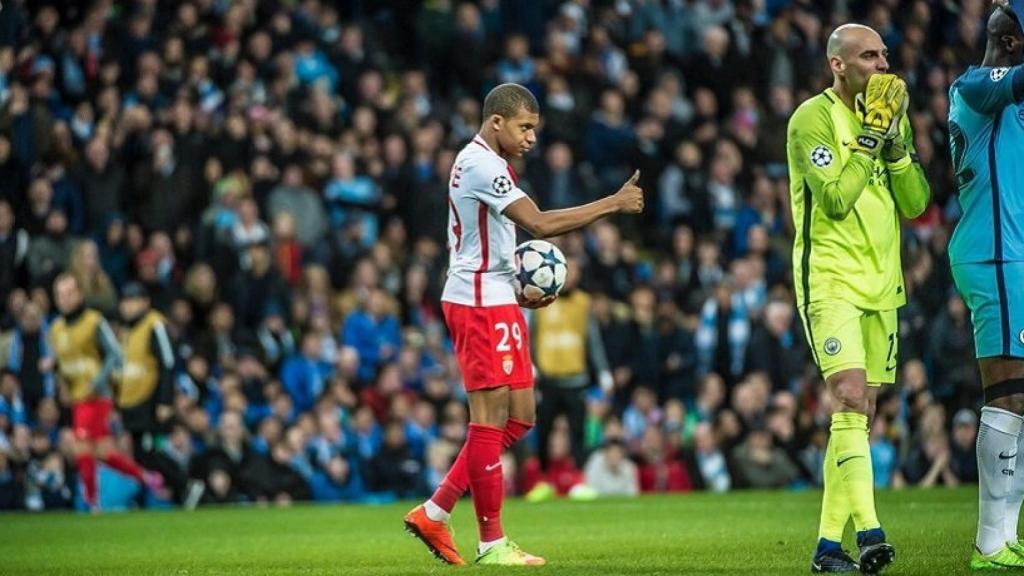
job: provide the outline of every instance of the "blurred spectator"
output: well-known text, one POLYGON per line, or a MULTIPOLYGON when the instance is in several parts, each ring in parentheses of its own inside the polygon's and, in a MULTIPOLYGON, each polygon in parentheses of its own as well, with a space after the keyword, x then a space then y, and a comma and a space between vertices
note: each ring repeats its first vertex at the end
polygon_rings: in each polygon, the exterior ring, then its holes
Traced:
POLYGON ((692 489, 692 484, 688 471, 676 453, 669 447, 660 428, 650 427, 644 432, 639 449, 639 482, 641 492, 667 492, 688 491, 692 489))
POLYGON ((24 285, 25 263, 30 241, 30 237, 26 231, 17 227, 13 208, 10 202, 6 200, 0 200, 0 301, 6 302, 9 294, 16 286, 24 285))
POLYGON ((257 328, 269 309, 280 310, 287 310, 287 287, 272 262, 269 247, 265 244, 253 244, 247 249, 248 268, 240 272, 235 278, 231 287, 235 314, 240 328, 254 332, 257 328))
POLYGON ((639 492, 638 474, 636 465, 627 458, 627 447, 619 441, 610 441, 601 449, 594 452, 587 461, 584 472, 586 484, 602 496, 636 496, 639 492))
POLYGON ((350 346, 358 353, 359 363, 358 378, 364 382, 372 381, 381 365, 395 358, 401 346, 399 326, 396 316, 389 310, 391 304, 387 295, 381 290, 377 289, 370 292, 362 309, 351 314, 346 321, 342 331, 341 340, 343 345, 350 346))
POLYGON ((92 240, 83 240, 78 243, 71 252, 69 266, 70 271, 75 277, 82 292, 85 306, 96 309, 107 315, 112 315, 117 306, 117 296, 113 284, 101 266, 97 246, 92 240))
POLYGON ((776 446, 771 435, 766 429, 758 428, 750 431, 745 441, 732 450, 732 458, 739 480, 745 487, 760 488, 780 488, 788 486, 799 478, 799 471, 783 450, 776 446))
POLYGON ((385 427, 382 446, 379 452, 369 461, 367 471, 367 488, 373 491, 390 493, 398 498, 408 498, 422 495, 425 491, 422 472, 422 462, 412 457, 402 423, 394 420, 385 427))
POLYGON ((535 311, 529 318, 531 353, 536 368, 538 399, 537 413, 538 455, 542 469, 547 470, 549 462, 547 445, 556 417, 563 414, 568 421, 570 451, 578 467, 585 463, 584 446, 585 394, 591 384, 590 372, 597 374, 601 388, 605 393, 612 391, 613 381, 597 324, 590 315, 590 295, 578 288, 579 261, 570 260, 565 284, 557 300, 551 305, 535 311))
POLYGON ((301 341, 300 354, 288 357, 281 369, 281 380, 285 390, 292 399, 296 409, 302 412, 311 410, 316 400, 324 392, 333 367, 320 361, 321 345, 315 334, 309 333, 304 335, 301 341))
POLYGON ((793 305, 789 302, 771 301, 765 308, 762 320, 755 326, 746 349, 744 367, 747 372, 762 372, 768 375, 774 390, 794 390, 803 371, 804 364, 803 360, 808 353, 802 329, 795 317, 793 305))
POLYGON ((875 487, 880 488, 887 488, 903 480, 897 469, 898 459, 897 449, 891 439, 887 436, 889 425, 885 417, 877 417, 872 420, 869 436, 873 478, 875 487))
POLYGON ((557 424, 546 439, 548 446, 544 452, 548 459, 546 467, 542 468, 538 459, 532 458, 526 461, 523 472, 523 490, 528 501, 542 501, 555 495, 567 496, 578 486, 584 483, 584 475, 573 456, 567 426, 557 424))
POLYGON ((948 298, 945 308, 940 311, 932 326, 927 356, 933 361, 933 392, 936 397, 943 399, 950 398, 956 395, 974 397, 980 392, 980 376, 974 368, 974 339, 968 309, 959 295, 951 294, 948 298))
POLYGON ((284 176, 280 185, 270 192, 268 203, 269 214, 271 219, 276 218, 278 213, 284 212, 290 214, 295 221, 303 224, 297 231, 297 238, 304 247, 311 248, 324 237, 327 227, 327 216, 322 204, 314 192, 304 185, 301 168, 295 164, 289 164, 284 171, 284 176))
POLYGON ((42 316, 42 312, 34 302, 27 302, 22 306, 7 353, 7 369, 18 378, 20 396, 25 404, 25 408, 28 414, 35 415, 39 405, 44 398, 57 398, 57 390, 54 372, 55 360, 47 339, 48 327, 42 316))
POLYGON ((978 424, 976 415, 970 410, 965 408, 957 411, 953 419, 953 429, 950 441, 950 470, 959 482, 968 483, 976 482, 978 473, 977 464, 976 444, 978 424))
POLYGON ((698 470, 705 488, 713 492, 727 492, 732 486, 732 481, 729 470, 727 460, 722 452, 718 448, 714 432, 710 425, 702 422, 695 430, 694 439, 694 454, 698 470))
POLYGON ((743 371, 744 355, 749 343, 750 335, 750 320, 745 302, 739 295, 731 291, 731 287, 727 281, 716 286, 712 297, 705 302, 701 310, 700 324, 695 335, 698 354, 698 372, 702 374, 713 371, 725 378, 727 383, 733 382, 743 371))

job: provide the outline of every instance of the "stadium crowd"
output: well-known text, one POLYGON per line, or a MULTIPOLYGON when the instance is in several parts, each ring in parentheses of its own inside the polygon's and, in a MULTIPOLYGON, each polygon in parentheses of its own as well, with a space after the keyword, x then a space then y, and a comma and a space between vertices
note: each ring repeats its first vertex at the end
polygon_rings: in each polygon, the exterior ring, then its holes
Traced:
POLYGON ((945 247, 957 213, 946 126, 948 84, 983 51, 987 1, 589 0, 523 2, 256 0, 95 0, 88 2, 7 0, 0 15, 0 303, 0 509, 73 507, 78 494, 68 411, 45 334, 53 316, 52 281, 70 270, 91 306, 120 330, 119 299, 126 284, 140 282, 153 308, 165 313, 176 367, 148 429, 119 432, 120 446, 163 476, 169 489, 145 500, 196 503, 384 500, 430 494, 466 437, 467 407, 438 301, 447 259, 447 180, 455 155, 479 127, 482 96, 497 83, 517 81, 537 93, 542 109, 541 142, 517 169, 541 208, 568 207, 612 192, 638 167, 649 201, 643 218, 610 220, 558 240, 574 271, 562 299, 530 317, 539 394, 538 427, 517 454, 506 454, 507 491, 522 494, 605 494, 819 486, 830 408, 794 306, 784 127, 795 105, 830 84, 823 43, 835 25, 856 20, 878 29, 889 48, 891 66, 909 83, 917 149, 934 193, 926 215, 904 225, 904 262, 909 304, 900 311, 899 386, 883 392, 870 435, 876 485, 885 487, 951 485, 975 480, 975 410, 981 398, 968 314, 952 287, 945 247), (584 330, 548 317, 582 313, 584 330))

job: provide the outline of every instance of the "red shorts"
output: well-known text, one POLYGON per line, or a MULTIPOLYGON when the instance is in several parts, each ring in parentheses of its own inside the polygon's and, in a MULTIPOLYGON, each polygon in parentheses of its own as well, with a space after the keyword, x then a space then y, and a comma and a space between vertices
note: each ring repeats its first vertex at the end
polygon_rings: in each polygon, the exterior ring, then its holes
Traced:
POLYGON ((85 440, 96 440, 106 438, 111 435, 109 425, 110 416, 113 410, 113 401, 108 398, 98 398, 81 402, 73 405, 72 419, 75 438, 85 440))
POLYGON ((470 391, 508 386, 513 389, 530 388, 533 384, 532 364, 527 326, 520 307, 515 304, 487 307, 478 307, 442 302, 443 311, 462 374, 466 391, 470 391))

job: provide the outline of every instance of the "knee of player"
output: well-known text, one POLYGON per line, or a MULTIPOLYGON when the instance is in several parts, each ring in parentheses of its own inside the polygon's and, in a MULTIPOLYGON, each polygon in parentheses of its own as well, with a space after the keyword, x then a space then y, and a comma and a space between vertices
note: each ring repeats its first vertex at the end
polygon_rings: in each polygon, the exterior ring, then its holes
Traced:
POLYGON ((471 420, 475 423, 489 425, 499 427, 503 427, 509 416, 508 402, 504 403, 489 401, 477 407, 479 409, 471 410, 471 420))
POLYGON ((863 378, 850 374, 837 376, 832 382, 830 387, 833 395, 838 405, 835 411, 850 411, 867 414, 869 407, 867 389, 866 383, 863 378))

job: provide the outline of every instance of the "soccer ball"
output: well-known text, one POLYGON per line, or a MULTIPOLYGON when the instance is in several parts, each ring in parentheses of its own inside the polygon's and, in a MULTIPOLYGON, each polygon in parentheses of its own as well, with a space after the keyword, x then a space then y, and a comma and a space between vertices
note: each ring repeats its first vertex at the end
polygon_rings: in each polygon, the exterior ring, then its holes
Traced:
POLYGON ((516 247, 515 252, 517 263, 517 271, 514 281, 517 293, 521 294, 528 300, 534 300, 549 296, 557 295, 564 285, 567 273, 567 265, 565 257, 557 247, 547 241, 539 240, 532 240, 523 243, 516 247))

